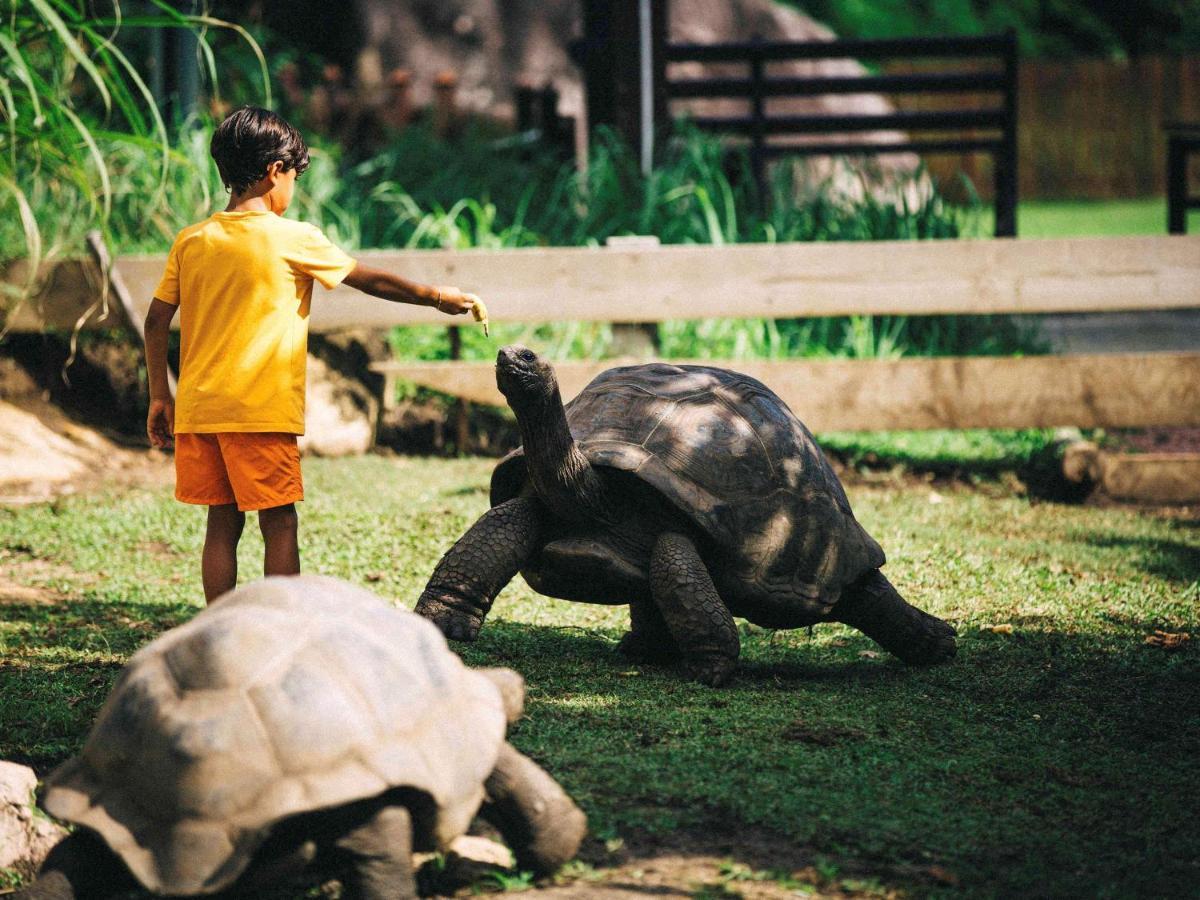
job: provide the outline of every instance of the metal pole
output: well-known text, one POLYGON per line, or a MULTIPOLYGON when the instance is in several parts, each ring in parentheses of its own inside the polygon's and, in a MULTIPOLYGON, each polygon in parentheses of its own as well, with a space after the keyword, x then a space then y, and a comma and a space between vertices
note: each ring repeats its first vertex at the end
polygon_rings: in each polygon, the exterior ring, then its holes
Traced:
POLYGON ((652 169, 655 113, 654 102, 654 78, 653 61, 654 49, 651 8, 651 0, 639 0, 639 41, 640 97, 640 154, 642 175, 648 175, 652 169))

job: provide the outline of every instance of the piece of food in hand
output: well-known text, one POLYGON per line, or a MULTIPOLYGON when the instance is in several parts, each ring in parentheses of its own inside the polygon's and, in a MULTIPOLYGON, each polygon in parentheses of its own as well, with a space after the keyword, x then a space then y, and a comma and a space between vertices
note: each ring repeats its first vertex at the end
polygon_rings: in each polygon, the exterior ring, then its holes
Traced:
POLYGON ((485 304, 481 299, 476 298, 471 311, 475 321, 481 323, 486 337, 490 336, 489 331, 488 312, 485 304))

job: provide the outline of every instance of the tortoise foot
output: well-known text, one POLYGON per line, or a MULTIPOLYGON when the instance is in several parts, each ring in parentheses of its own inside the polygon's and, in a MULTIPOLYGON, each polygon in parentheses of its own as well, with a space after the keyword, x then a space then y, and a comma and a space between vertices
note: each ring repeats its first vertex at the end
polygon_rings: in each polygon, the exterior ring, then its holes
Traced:
POLYGON ((947 622, 914 607, 910 607, 917 615, 913 617, 908 638, 904 644, 891 651, 906 664, 914 666, 931 666, 949 660, 956 655, 956 630, 947 622))
POLYGON ((476 639, 483 622, 482 614, 466 606, 465 602, 455 598, 439 596, 426 589, 413 611, 427 619, 437 626, 446 638, 450 640, 470 642, 476 639))
POLYGON ((732 678, 737 666, 737 660, 726 655, 713 653, 711 654, 704 653, 689 655, 683 659, 682 668, 684 675, 690 680, 712 687, 719 687, 728 683, 732 678))
POLYGON ((656 663, 673 662, 679 658, 678 648, 668 639, 667 641, 657 640, 643 632, 631 631, 625 634, 617 645, 617 653, 631 662, 644 663, 656 663))

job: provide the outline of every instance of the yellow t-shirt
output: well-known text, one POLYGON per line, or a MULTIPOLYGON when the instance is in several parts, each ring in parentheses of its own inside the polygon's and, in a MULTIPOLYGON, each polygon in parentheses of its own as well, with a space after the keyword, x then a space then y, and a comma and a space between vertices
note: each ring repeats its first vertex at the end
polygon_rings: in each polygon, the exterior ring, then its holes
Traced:
POLYGON ((313 281, 332 289, 353 270, 356 261, 331 243, 316 226, 286 219, 267 211, 220 212, 178 233, 154 298, 179 307, 181 338, 180 373, 175 412, 176 433, 269 432, 303 433, 308 322, 313 281))

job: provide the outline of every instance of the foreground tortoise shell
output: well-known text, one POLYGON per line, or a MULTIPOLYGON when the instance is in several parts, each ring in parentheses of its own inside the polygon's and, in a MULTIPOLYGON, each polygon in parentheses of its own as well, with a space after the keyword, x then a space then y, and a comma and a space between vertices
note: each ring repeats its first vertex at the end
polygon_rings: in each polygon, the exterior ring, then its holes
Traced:
MULTIPOLYGON (((722 597, 734 614, 766 627, 798 627, 824 619, 846 585, 885 563, 885 552, 857 521, 840 482, 808 429, 770 389, 750 376, 714 367, 658 363, 614 368, 597 376, 565 408, 568 425, 579 449, 593 465, 629 473, 649 485, 689 519, 708 538, 716 557, 705 559, 722 597)), ((517 495, 528 477, 524 446, 507 455, 492 473, 491 502, 494 507, 517 495)), ((535 556, 521 572, 537 587, 545 555, 535 556)))
POLYGON ((499 688, 486 677, 464 666, 431 624, 333 577, 268 578, 226 595, 191 622, 166 633, 133 656, 101 712, 81 754, 49 776, 43 804, 52 815, 96 831, 147 889, 164 894, 210 893, 227 887, 241 874, 275 822, 303 813, 331 808, 395 788, 410 788, 426 799, 413 821, 414 850, 442 849, 465 831, 484 798, 484 784, 504 744, 506 714, 499 688))

